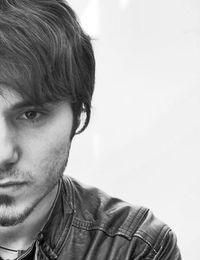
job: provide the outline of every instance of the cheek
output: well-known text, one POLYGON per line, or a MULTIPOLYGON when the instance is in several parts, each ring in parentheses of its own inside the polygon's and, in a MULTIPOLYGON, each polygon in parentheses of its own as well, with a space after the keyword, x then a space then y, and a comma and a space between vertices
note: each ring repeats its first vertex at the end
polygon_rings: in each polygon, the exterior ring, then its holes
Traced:
POLYGON ((40 146, 40 149, 36 149, 31 151, 31 155, 30 153, 24 157, 22 162, 20 166, 21 170, 28 170, 34 183, 35 188, 33 188, 39 192, 43 191, 41 190, 46 190, 53 186, 63 174, 64 170, 66 166, 70 147, 70 142, 57 141, 53 143, 51 142, 49 146, 40 146))
POLYGON ((22 143, 24 144, 22 148, 21 163, 23 162, 26 166, 26 167, 43 168, 45 164, 46 165, 50 163, 51 163, 51 161, 59 160, 59 157, 62 157, 67 154, 68 151, 70 146, 70 133, 67 133, 63 131, 60 131, 55 134, 49 131, 44 134, 27 139, 22 143))
POLYGON ((48 171, 49 167, 53 168, 55 164, 55 166, 63 163, 66 159, 70 145, 70 137, 72 125, 72 116, 69 110, 65 108, 58 113, 47 122, 41 127, 29 127, 25 128, 20 132, 18 136, 19 138, 18 143, 21 154, 20 159, 17 166, 23 170, 28 170, 35 175, 41 175, 44 171, 48 171))
POLYGON ((43 173, 45 177, 46 176, 51 176, 52 174, 55 176, 59 175, 60 170, 64 167, 66 166, 68 155, 70 147, 70 143, 68 142, 62 143, 64 142, 59 142, 61 143, 57 143, 56 146, 53 147, 53 146, 47 151, 43 153, 44 156, 38 159, 39 164, 36 164, 36 165, 38 172, 43 173))

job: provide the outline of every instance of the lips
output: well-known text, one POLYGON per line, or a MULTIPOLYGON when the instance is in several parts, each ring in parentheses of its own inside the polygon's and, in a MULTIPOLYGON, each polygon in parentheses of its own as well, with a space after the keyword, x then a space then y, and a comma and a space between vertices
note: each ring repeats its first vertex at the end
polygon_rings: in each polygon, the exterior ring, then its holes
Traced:
POLYGON ((5 188, 14 187, 18 187, 23 185, 27 183, 23 182, 7 182, 5 183, 0 183, 0 188, 5 188))

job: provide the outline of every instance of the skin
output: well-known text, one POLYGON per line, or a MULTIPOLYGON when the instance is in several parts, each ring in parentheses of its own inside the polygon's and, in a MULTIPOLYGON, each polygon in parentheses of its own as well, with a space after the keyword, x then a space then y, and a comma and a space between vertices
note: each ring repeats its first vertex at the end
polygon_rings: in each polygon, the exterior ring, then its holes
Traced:
MULTIPOLYGON (((20 108, 20 104, 24 101, 22 97, 11 89, 3 85, 0 85, 0 245, 15 249, 26 249, 31 243, 44 224, 57 194, 58 183, 63 174, 67 162, 70 146, 70 136, 73 118, 70 105, 66 102, 61 102, 56 104, 45 104, 45 109, 26 105, 20 108), (21 185, 13 185, 10 187, 2 187, 2 185, 11 182, 24 183, 21 185)), ((0 255, 4 254, 0 250, 0 255)))

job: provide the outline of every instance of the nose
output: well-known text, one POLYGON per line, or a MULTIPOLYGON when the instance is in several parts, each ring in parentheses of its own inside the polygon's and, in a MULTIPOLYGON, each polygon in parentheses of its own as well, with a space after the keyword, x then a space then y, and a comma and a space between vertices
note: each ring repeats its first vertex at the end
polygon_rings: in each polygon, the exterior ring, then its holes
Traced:
POLYGON ((0 172, 2 171, 6 171, 14 165, 18 160, 19 156, 16 145, 15 140, 15 136, 14 138, 13 132, 5 122, 2 121, 4 120, 0 120, 0 172))

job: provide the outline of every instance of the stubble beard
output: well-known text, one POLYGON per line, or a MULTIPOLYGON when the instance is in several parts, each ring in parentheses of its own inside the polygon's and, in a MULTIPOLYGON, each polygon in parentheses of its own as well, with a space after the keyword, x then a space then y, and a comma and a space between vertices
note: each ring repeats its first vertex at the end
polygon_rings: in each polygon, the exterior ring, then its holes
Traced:
MULTIPOLYGON (((23 212, 16 214, 15 210, 13 209, 15 206, 15 198, 12 197, 8 195, 4 195, 4 194, 0 195, 0 205, 1 211, 2 213, 4 208, 6 212, 7 210, 7 215, 1 215, 0 213, 0 226, 4 227, 15 226, 22 223, 29 217, 36 207, 54 188, 58 183, 59 181, 63 176, 64 171, 67 165, 69 154, 70 147, 69 147, 66 153, 66 155, 65 160, 59 163, 59 160, 54 162, 55 163, 51 163, 51 166, 47 168, 47 172, 45 173, 50 177, 48 178, 52 178, 49 183, 45 193, 40 197, 35 200, 31 206, 27 207, 23 210, 23 212), (54 172, 54 177, 53 179, 51 173, 54 172)), ((22 173, 24 174, 22 175, 27 174, 27 173, 22 173)), ((30 175, 31 177, 31 173, 28 173, 30 175)))

